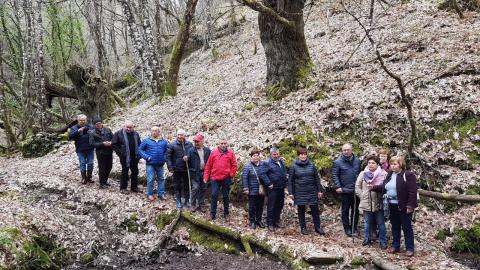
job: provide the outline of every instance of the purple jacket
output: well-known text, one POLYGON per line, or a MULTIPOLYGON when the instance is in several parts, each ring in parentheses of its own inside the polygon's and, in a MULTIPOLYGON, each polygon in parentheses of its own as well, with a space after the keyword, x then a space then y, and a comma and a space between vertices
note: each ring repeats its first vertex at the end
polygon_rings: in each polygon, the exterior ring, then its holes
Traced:
MULTIPOLYGON (((397 175, 396 182, 396 186, 398 205, 400 211, 406 211, 406 207, 413 209, 417 208, 417 188, 416 175, 409 171, 403 170, 397 175), (403 178, 405 173, 405 179, 403 178)), ((391 180, 392 172, 390 172, 387 176, 383 184, 379 185, 373 187, 372 190, 385 193, 385 185, 391 180)))

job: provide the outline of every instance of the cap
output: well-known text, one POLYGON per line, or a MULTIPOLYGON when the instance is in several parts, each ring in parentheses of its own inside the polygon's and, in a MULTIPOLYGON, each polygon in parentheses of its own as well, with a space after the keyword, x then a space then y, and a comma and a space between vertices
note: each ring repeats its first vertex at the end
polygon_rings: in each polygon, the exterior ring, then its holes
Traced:
POLYGON ((198 134, 194 136, 194 141, 203 142, 204 140, 204 136, 203 136, 199 134, 198 134))
POLYGON ((97 117, 93 119, 93 124, 102 123, 102 119, 99 117, 97 117))

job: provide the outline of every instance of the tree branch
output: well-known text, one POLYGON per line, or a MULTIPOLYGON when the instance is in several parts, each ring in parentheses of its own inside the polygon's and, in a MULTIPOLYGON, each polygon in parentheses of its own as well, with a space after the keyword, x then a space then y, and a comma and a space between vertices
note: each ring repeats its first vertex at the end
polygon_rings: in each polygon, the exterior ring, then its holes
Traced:
POLYGON ((254 0, 236 0, 237 2, 242 3, 247 6, 256 11, 270 16, 274 18, 279 22, 285 26, 289 28, 294 28, 295 26, 295 22, 289 20, 283 17, 273 9, 262 4, 254 0))
POLYGON ((182 24, 181 23, 181 22, 180 18, 176 15, 169 9, 163 6, 159 3, 157 3, 158 7, 168 15, 171 16, 177 21, 178 25, 182 24))

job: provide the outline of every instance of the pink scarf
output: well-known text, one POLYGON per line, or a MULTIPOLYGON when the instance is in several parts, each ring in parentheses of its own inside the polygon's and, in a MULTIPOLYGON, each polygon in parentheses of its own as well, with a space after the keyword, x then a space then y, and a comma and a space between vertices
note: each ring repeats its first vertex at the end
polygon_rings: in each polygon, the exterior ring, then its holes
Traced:
POLYGON ((382 170, 381 166, 378 166, 376 170, 372 173, 367 166, 364 171, 364 180, 369 184, 371 184, 375 186, 383 183, 383 180, 379 175, 382 170), (373 177, 372 175, 373 173, 373 177))

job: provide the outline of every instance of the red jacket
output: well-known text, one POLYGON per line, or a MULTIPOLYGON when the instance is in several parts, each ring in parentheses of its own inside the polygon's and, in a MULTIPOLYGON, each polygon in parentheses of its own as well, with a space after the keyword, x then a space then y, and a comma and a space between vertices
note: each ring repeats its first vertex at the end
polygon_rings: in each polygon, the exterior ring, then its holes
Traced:
POLYGON ((207 182, 209 178, 214 181, 222 181, 228 178, 233 178, 237 170, 237 163, 236 158, 233 152, 229 148, 226 153, 223 153, 217 149, 212 151, 205 166, 204 173, 204 181, 207 182))

